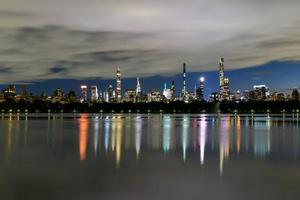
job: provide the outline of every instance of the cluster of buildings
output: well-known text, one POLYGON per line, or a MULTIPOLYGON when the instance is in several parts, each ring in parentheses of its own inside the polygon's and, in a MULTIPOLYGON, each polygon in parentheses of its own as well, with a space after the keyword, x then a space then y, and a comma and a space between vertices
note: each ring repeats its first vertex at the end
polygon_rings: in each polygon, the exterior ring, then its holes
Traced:
POLYGON ((167 88, 167 84, 165 81, 164 86, 162 91, 154 89, 147 93, 143 93, 139 77, 136 78, 136 88, 131 88, 125 89, 124 95, 122 92, 122 86, 121 73, 120 68, 117 69, 116 78, 116 83, 115 88, 110 84, 105 91, 99 91, 96 85, 90 85, 90 92, 87 85, 80 85, 80 94, 79 101, 82 102, 89 102, 87 101, 96 102, 121 103, 124 102, 138 103, 143 102, 162 102, 181 101, 190 102, 193 100, 204 100, 204 78, 201 76, 199 86, 194 92, 188 92, 186 89, 186 65, 187 64, 183 63, 183 87, 180 96, 176 96, 175 89, 175 82, 173 79, 170 83, 170 88, 167 88))
POLYGON ((122 77, 120 68, 117 68, 116 75, 116 81, 115 86, 109 85, 104 91, 100 91, 96 85, 91 85, 89 86, 84 84, 80 86, 80 94, 77 96, 75 92, 71 91, 66 94, 58 87, 51 96, 47 96, 43 91, 38 97, 29 93, 26 85, 21 86, 21 92, 17 94, 15 85, 10 85, 0 93, 0 102, 8 100, 21 101, 19 100, 31 101, 37 100, 65 103, 79 102, 83 103, 85 102, 100 103, 104 102, 113 103, 118 103, 129 102, 133 103, 148 102, 162 102, 183 101, 187 103, 194 101, 232 101, 236 102, 245 101, 274 101, 299 100, 299 93, 297 89, 293 90, 292 95, 286 95, 283 93, 279 93, 275 92, 271 93, 266 85, 254 85, 252 90, 246 90, 242 92, 239 90, 234 93, 230 92, 230 82, 229 78, 225 77, 224 58, 220 58, 219 65, 219 92, 213 92, 206 100, 204 96, 205 84, 205 77, 200 77, 199 81, 195 87, 194 91, 187 91, 187 83, 186 64, 183 62, 182 81, 182 89, 176 95, 175 86, 175 82, 173 79, 170 83, 170 88, 167 88, 167 83, 164 83, 163 91, 154 89, 146 93, 143 93, 139 77, 136 78, 136 87, 127 89, 125 91, 122 95, 122 77))

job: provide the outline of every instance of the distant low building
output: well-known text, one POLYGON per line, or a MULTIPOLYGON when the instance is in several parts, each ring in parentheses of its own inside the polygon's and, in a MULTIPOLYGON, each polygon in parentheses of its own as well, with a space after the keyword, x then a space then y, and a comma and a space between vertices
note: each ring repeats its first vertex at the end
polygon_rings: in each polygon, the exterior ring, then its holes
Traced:
POLYGON ((13 100, 16 95, 17 95, 16 90, 16 86, 14 85, 9 85, 8 87, 3 90, 4 98, 7 100, 13 100))
POLYGON ((295 89, 292 91, 291 98, 292 100, 297 101, 299 100, 299 93, 297 89, 295 89))
POLYGON ((160 102, 162 100, 160 91, 156 90, 152 90, 154 91, 149 92, 147 96, 147 102, 160 102))
POLYGON ((62 90, 63 89, 57 88, 54 92, 52 96, 52 102, 56 102, 63 103, 64 101, 64 94, 62 90))
POLYGON ((124 101, 127 102, 135 103, 136 101, 136 90, 134 89, 127 89, 125 92, 125 94, 124 101))
POLYGON ((66 102, 71 103, 73 103, 77 101, 76 94, 74 91, 70 91, 66 96, 66 102))
POLYGON ((249 100, 254 101, 263 101, 267 100, 267 99, 269 95, 269 90, 267 86, 265 85, 255 85, 253 86, 254 90, 250 91, 249 94, 249 100))

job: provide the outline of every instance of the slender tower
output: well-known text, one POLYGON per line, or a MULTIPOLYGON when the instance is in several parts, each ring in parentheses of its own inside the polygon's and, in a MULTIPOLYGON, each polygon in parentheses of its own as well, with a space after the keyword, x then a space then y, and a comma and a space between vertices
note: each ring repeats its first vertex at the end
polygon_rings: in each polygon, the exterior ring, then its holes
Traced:
POLYGON ((135 100, 136 98, 135 102, 140 102, 141 101, 141 97, 142 96, 141 92, 142 94, 140 82, 139 79, 139 77, 137 77, 136 88, 136 96, 135 100))
POLYGON ((171 82, 171 100, 174 100, 175 94, 175 83, 173 79, 171 82))
POLYGON ((221 57, 220 59, 219 66, 219 80, 220 92, 221 94, 225 91, 223 90, 224 88, 224 58, 221 57))
POLYGON ((136 90, 136 94, 141 94, 141 87, 139 79, 139 77, 137 77, 136 90))
POLYGON ((116 77, 116 99, 119 104, 121 101, 122 96, 121 95, 121 72, 119 67, 118 66, 116 77))
POLYGON ((224 77, 224 58, 220 58, 219 67, 219 78, 220 90, 219 95, 220 93, 220 98, 221 102, 223 100, 229 100, 230 95, 229 86, 229 78, 224 77))
POLYGON ((200 81, 199 86, 196 91, 196 98, 199 100, 204 100, 204 77, 200 77, 200 81))
POLYGON ((186 94, 186 63, 183 63, 183 86, 182 93, 182 97, 185 98, 186 94))

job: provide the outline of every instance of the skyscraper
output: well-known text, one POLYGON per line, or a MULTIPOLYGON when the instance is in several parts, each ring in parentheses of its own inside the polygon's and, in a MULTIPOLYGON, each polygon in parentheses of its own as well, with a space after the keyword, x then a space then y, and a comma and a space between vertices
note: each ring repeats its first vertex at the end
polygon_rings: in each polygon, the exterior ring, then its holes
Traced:
POLYGON ((175 98, 175 83, 173 79, 171 82, 171 89, 170 87, 171 93, 171 100, 173 101, 175 98))
POLYGON ((220 89, 219 100, 229 100, 230 95, 229 86, 229 78, 225 78, 224 75, 224 58, 220 58, 219 67, 219 83, 220 89))
POLYGON ((120 103, 122 98, 121 91, 121 74, 120 69, 118 66, 116 77, 116 100, 119 104, 120 103))
POLYGON ((219 80, 220 92, 221 94, 221 92, 223 88, 222 88, 224 84, 224 58, 220 58, 219 65, 219 80))
POLYGON ((88 88, 87 85, 81 85, 80 90, 81 96, 80 97, 80 101, 81 103, 87 101, 87 94, 88 90, 87 92, 88 88))
POLYGON ((142 93, 141 89, 140 80, 139 82, 139 77, 137 77, 136 90, 136 102, 140 102, 141 100, 142 93))
POLYGON ((164 85, 163 94, 164 101, 165 100, 169 101, 171 98, 171 89, 167 89, 167 84, 165 81, 164 85))
POLYGON ((28 100, 29 94, 27 85, 22 85, 21 88, 21 98, 25 100, 28 100))
POLYGON ((115 93, 113 89, 113 86, 111 85, 109 85, 107 91, 107 96, 108 102, 114 102, 115 101, 115 97, 114 93, 115 93))
POLYGON ((95 101, 93 102, 98 101, 98 96, 99 98, 97 86, 96 85, 92 85, 91 88, 91 101, 95 101))
POLYGON ((186 98, 186 63, 183 63, 183 82, 182 95, 182 99, 185 100, 186 98))
POLYGON ((199 100, 204 100, 204 81, 205 81, 204 77, 201 77, 200 80, 199 86, 196 91, 196 99, 199 100))
POLYGON ((136 94, 141 93, 141 87, 139 79, 139 77, 137 77, 136 90, 136 94))

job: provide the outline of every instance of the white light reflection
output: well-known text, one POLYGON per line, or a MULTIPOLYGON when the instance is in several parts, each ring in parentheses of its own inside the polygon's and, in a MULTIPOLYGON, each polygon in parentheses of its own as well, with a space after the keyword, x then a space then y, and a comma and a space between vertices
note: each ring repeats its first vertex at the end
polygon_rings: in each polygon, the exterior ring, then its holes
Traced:
POLYGON ((268 154, 270 153, 271 143, 271 137, 270 133, 271 119, 267 117, 266 121, 255 121, 254 126, 254 152, 255 156, 260 157, 264 157, 268 154))
POLYGON ((116 147, 116 168, 119 168, 120 164, 121 157, 122 141, 122 134, 123 122, 123 118, 122 120, 121 118, 116 121, 116 130, 115 134, 112 135, 116 135, 115 137, 116 143, 115 141, 116 147))
POLYGON ((205 115, 201 115, 200 123, 200 127, 198 136, 200 151, 200 160, 202 166, 204 163, 205 150, 206 140, 206 128, 207 124, 205 115))
POLYGON ((97 116, 94 121, 94 153, 96 157, 98 150, 99 132, 99 120, 97 116))
POLYGON ((104 147, 106 152, 108 152, 109 146, 109 139, 110 135, 109 137, 110 127, 110 121, 106 119, 104 122, 104 147))
POLYGON ((137 114, 135 126, 136 130, 135 135, 135 142, 136 154, 138 160, 139 156, 141 145, 141 134, 142 124, 142 120, 139 114, 138 116, 137 114))
POLYGON ((183 126, 182 135, 182 144, 183 158, 184 163, 186 160, 186 152, 188 145, 188 135, 189 123, 189 119, 187 115, 184 115, 183 118, 183 124, 182 128, 183 126))
POLYGON ((224 161, 224 160, 229 158, 229 151, 230 143, 229 136, 230 118, 229 116, 222 118, 221 123, 221 127, 219 139, 219 146, 220 156, 219 171, 221 176, 223 175, 224 161))
POLYGON ((110 144, 112 152, 116 151, 115 150, 115 146, 116 134, 116 122, 114 118, 115 118, 113 115, 111 119, 113 119, 109 122, 113 123, 111 125, 111 140, 110 144))
POLYGON ((164 153, 165 153, 169 152, 170 148, 170 116, 168 115, 164 115, 163 118, 163 149, 164 153))

